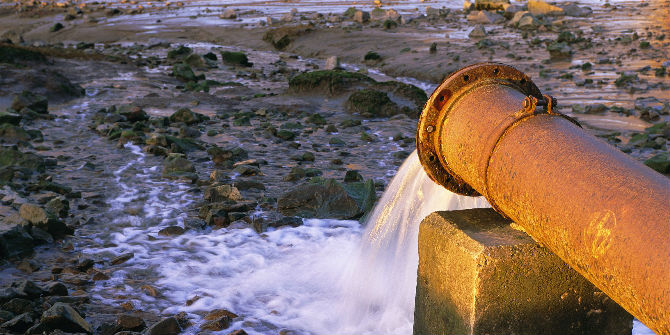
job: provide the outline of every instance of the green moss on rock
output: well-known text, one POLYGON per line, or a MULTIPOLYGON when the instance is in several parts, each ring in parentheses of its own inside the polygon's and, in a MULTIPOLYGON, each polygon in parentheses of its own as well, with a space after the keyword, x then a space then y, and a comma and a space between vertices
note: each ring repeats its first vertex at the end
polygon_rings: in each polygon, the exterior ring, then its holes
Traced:
POLYGON ((246 54, 242 52, 223 51, 221 54, 222 60, 225 63, 232 65, 239 65, 247 67, 253 66, 253 63, 250 63, 246 54))
POLYGON ((302 73, 294 77, 289 80, 289 89, 294 92, 320 92, 332 95, 340 94, 353 86, 364 84, 371 84, 376 82, 372 78, 360 73, 335 70, 320 70, 316 71, 302 73))
POLYGON ((8 44, 0 44, 0 63, 19 64, 27 61, 46 62, 46 57, 42 53, 31 50, 24 47, 17 46, 8 44))
POLYGON ((348 99, 345 106, 347 111, 350 113, 356 113, 366 117, 388 117, 396 114, 400 111, 398 105, 391 100, 386 93, 369 89, 363 89, 352 94, 348 99))

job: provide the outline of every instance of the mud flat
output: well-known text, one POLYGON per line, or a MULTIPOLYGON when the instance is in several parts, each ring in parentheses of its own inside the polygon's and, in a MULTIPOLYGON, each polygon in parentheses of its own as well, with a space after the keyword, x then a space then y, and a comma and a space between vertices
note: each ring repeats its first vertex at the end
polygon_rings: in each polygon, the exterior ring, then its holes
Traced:
POLYGON ((578 119, 588 130, 660 172, 669 175, 670 103, 670 1, 562 4, 526 13, 527 3, 518 2, 498 11, 465 10, 461 4, 386 2, 376 9, 372 3, 332 2, 329 9, 311 2, 226 3, 108 2, 57 3, 19 1, 0 4, 0 272, 0 332, 125 334, 266 333, 287 334, 341 331, 355 333, 404 333, 411 329, 411 302, 406 302, 390 324, 378 321, 374 303, 366 323, 358 320, 338 329, 318 311, 328 308, 328 301, 314 297, 339 298, 322 287, 340 287, 332 278, 348 262, 365 228, 361 224, 404 160, 414 150, 416 119, 427 96, 443 77, 464 65, 487 61, 508 63, 529 74, 543 91, 558 98, 560 111, 578 119))

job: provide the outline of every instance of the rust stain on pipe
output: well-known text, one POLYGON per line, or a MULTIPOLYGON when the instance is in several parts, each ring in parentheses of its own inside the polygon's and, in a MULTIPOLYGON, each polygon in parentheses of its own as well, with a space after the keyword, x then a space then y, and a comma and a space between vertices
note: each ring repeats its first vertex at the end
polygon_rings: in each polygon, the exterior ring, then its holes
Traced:
POLYGON ((535 239, 546 246, 650 328, 659 334, 670 334, 670 180, 599 139, 584 132, 576 121, 553 111, 555 100, 541 92, 525 74, 509 66, 493 63, 484 63, 463 68, 446 79, 430 97, 420 118, 417 133, 417 148, 422 165, 432 180, 459 194, 485 196, 497 211, 518 223, 535 239))

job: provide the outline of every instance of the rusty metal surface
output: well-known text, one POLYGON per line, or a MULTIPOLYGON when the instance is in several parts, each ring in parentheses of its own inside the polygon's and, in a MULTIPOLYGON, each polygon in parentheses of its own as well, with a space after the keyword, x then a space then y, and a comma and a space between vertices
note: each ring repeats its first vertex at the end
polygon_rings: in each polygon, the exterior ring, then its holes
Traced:
POLYGON ((546 246, 658 334, 670 334, 670 180, 595 137, 586 133, 571 119, 555 113, 551 109, 554 101, 542 95, 528 77, 508 66, 488 63, 464 68, 445 80, 430 98, 422 114, 417 133, 417 145, 422 164, 431 178, 452 191, 468 195, 484 195, 496 210, 515 221, 537 240, 546 246))

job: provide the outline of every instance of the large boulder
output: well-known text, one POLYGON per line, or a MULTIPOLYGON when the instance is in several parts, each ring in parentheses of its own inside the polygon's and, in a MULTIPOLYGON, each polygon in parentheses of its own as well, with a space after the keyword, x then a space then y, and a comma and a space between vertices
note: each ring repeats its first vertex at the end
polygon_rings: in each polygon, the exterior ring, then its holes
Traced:
POLYGON ((400 112, 399 106, 390 99, 387 93, 369 89, 365 89, 352 93, 345 104, 346 110, 350 113, 354 113, 359 114, 364 117, 387 117, 395 115, 400 112))
POLYGON ((58 302, 42 314, 38 328, 49 331, 58 329, 67 332, 79 333, 83 332, 88 334, 92 333, 92 328, 88 322, 82 318, 76 310, 66 303, 58 302))
POLYGON ((313 181, 300 185, 285 193, 278 199, 277 207, 280 213, 287 216, 292 216, 312 218, 353 219, 361 216, 372 207, 376 196, 373 183, 369 181, 366 183, 352 183, 342 184, 333 179, 324 179, 316 178, 313 181))

